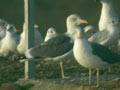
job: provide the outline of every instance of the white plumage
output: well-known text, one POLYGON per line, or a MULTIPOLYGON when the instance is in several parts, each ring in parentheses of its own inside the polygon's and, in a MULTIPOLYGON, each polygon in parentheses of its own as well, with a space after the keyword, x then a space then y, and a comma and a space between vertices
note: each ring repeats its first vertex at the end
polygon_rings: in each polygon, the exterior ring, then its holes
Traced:
POLYGON ((116 13, 114 9, 114 7, 113 3, 114 5, 113 1, 115 0, 98 0, 96 1, 100 1, 101 5, 102 3, 101 17, 100 15, 99 25, 99 29, 100 31, 106 29, 109 19, 111 19, 118 20, 119 18, 116 13))
MULTIPOLYGON (((18 46, 17 45, 17 50, 20 54, 24 55, 26 50, 25 45, 25 23, 23 26, 23 31, 20 36, 20 42, 18 46)), ((36 26, 33 28, 35 28, 34 31, 35 36, 34 34, 35 38, 34 45, 38 45, 43 42, 43 38, 40 32, 38 31, 36 26)))
POLYGON ((108 23, 106 29, 103 30, 96 33, 89 38, 89 42, 90 41, 98 43, 102 45, 109 46, 113 44, 119 39, 119 35, 120 31, 119 27, 120 23, 119 25, 119 20, 110 19, 109 21, 108 19, 108 23))
POLYGON ((55 29, 53 28, 49 28, 47 31, 44 41, 45 42, 50 39, 57 36, 58 35, 55 29))
POLYGON ((91 74, 92 76, 91 72, 91 69, 97 69, 97 86, 99 86, 99 69, 103 68, 109 65, 110 64, 112 64, 120 62, 120 56, 117 54, 113 52, 106 47, 102 45, 95 43, 90 43, 87 39, 83 32, 83 29, 81 28, 76 28, 75 31, 76 31, 74 45, 73 50, 74 56, 78 63, 84 67, 88 68, 89 70, 89 84, 91 84, 91 77, 92 79, 91 74))
POLYGON ((6 57, 16 53, 17 49, 18 41, 19 43, 19 38, 15 31, 16 29, 13 25, 9 24, 6 26, 6 33, 5 37, 1 40, 0 55, 1 56, 6 57))
MULTIPOLYGON (((42 58, 42 57, 46 59, 47 60, 51 60, 49 59, 56 61, 61 61, 62 63, 62 60, 74 59, 73 52, 73 47, 74 35, 73 37, 74 33, 74 29, 77 25, 78 26, 83 23, 87 23, 87 21, 86 20, 82 20, 77 14, 73 14, 69 16, 68 15, 66 23, 67 25, 67 32, 63 34, 61 34, 55 37, 56 38, 51 38, 51 39, 38 46, 32 48, 27 51, 25 55, 26 55, 27 58, 35 58, 37 57, 42 58)), ((62 78, 66 78, 64 76, 64 72, 62 68, 62 64, 60 64, 60 65, 62 72, 62 78)))
POLYGON ((80 64, 81 65, 87 68, 98 68, 99 67, 100 68, 104 65, 108 63, 103 62, 100 58, 92 54, 92 48, 90 44, 87 39, 88 38, 83 37, 85 36, 80 36, 82 31, 79 31, 79 29, 77 29, 77 35, 75 36, 76 38, 75 39, 73 51, 74 51, 74 55, 76 59, 80 64))

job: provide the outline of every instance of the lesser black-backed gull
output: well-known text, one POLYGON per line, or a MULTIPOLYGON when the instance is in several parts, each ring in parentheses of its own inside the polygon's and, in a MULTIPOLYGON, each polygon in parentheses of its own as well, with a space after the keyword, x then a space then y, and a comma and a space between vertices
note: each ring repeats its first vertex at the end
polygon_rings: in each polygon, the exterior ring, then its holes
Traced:
POLYGON ((83 66, 84 67, 89 69, 89 84, 91 84, 91 69, 97 69, 97 88, 99 85, 99 69, 109 66, 111 64, 117 63, 120 62, 120 56, 117 54, 113 52, 106 47, 97 43, 90 43, 87 39, 81 27, 80 29, 78 28, 76 28, 76 31, 74 44, 73 51, 75 58, 79 64, 83 66))
MULTIPOLYGON (((82 20, 79 15, 75 14, 73 14, 69 16, 68 15, 66 23, 67 27, 67 32, 63 34, 61 34, 51 39, 46 42, 42 43, 42 44, 37 46, 30 49, 26 52, 26 57, 29 58, 34 58, 38 57, 40 58, 51 59, 55 61, 59 61, 62 62, 62 60, 74 59, 73 52, 72 47, 73 49, 74 35, 73 37, 74 33, 74 28, 82 23, 87 23, 87 21, 86 20, 82 20)), ((62 78, 64 78, 64 73, 62 73, 62 78)), ((62 65, 60 62, 60 66, 62 67, 62 65)))

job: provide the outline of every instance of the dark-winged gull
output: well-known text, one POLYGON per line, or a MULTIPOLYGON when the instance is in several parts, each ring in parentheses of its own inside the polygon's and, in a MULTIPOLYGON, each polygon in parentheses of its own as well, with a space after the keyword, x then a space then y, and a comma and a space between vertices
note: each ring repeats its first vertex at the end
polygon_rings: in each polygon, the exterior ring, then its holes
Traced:
MULTIPOLYGON (((73 36, 74 32, 74 28, 82 23, 87 23, 87 21, 86 20, 82 20, 77 14, 73 14, 69 16, 68 15, 66 23, 67 25, 67 32, 63 34, 61 34, 51 39, 46 42, 45 42, 40 45, 34 47, 30 49, 26 52, 26 57, 29 58, 35 58, 39 57, 40 58, 51 59, 55 61, 59 61, 62 62, 62 60, 74 59, 73 52, 72 47, 73 49, 73 44, 74 38, 73 36)), ((62 69, 62 78, 64 78, 64 74, 62 69)), ((61 64, 60 65, 61 67, 61 64)))
POLYGON ((52 38, 57 36, 58 34, 55 29, 56 28, 49 28, 47 31, 44 41, 45 42, 52 38))
POLYGON ((117 20, 112 19, 108 20, 108 23, 106 29, 105 29, 101 31, 97 32, 88 39, 90 41, 94 42, 107 46, 109 46, 115 43, 119 38, 120 29, 119 29, 118 25, 120 25, 120 21, 118 20, 117 20))
POLYGON ((73 49, 74 56, 78 63, 84 67, 89 69, 89 84, 91 84, 91 69, 97 69, 97 88, 99 85, 99 69, 105 68, 106 67, 110 65, 111 64, 117 63, 120 62, 120 56, 117 54, 113 52, 106 47, 102 45, 95 43, 90 43, 87 39, 84 33, 82 28, 76 28, 75 31, 76 31, 74 44, 73 49))
MULTIPOLYGON (((25 45, 25 30, 26 28, 24 23, 23 27, 23 31, 20 36, 20 41, 17 47, 17 52, 18 50, 19 54, 24 55, 26 50, 25 45)), ((38 25, 34 25, 34 30, 35 28, 34 32, 35 36, 35 40, 34 44, 35 46, 38 45, 43 42, 43 38, 41 34, 37 29, 38 29, 38 25)))
POLYGON ((114 7, 113 3, 114 5, 113 1, 115 0, 96 0, 96 1, 101 3, 102 5, 101 14, 99 22, 99 29, 100 31, 106 29, 109 19, 111 19, 118 20, 119 18, 116 13, 114 9, 114 7))
POLYGON ((1 41, 0 54, 0 56, 6 57, 10 56, 14 54, 16 54, 17 50, 17 46, 19 41, 19 37, 16 33, 16 31, 15 33, 16 29, 14 25, 8 24, 7 23, 6 28, 5 32, 6 30, 6 35, 5 36, 1 41))

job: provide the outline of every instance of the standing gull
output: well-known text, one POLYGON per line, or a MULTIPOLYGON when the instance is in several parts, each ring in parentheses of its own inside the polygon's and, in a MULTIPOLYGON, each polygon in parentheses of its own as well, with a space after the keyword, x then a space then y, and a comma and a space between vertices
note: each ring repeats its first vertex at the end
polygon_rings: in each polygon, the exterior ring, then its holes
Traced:
MULTIPOLYGON (((16 54, 18 42, 19 42, 19 38, 15 31, 16 31, 16 27, 15 29, 14 25, 8 24, 6 27, 6 33, 5 37, 1 40, 0 55, 1 56, 6 57, 10 56, 14 54, 16 54)), ((11 59, 12 59, 12 58, 11 57, 11 59)))
POLYGON ((49 28, 47 31, 44 41, 45 42, 52 38, 57 36, 58 34, 54 28, 49 28))
MULTIPOLYGON (((61 34, 51 39, 46 42, 42 43, 42 44, 37 46, 30 49, 26 52, 26 57, 29 58, 35 58, 39 57, 40 58, 51 59, 55 61, 59 61, 71 59, 74 59, 73 52, 72 48, 73 49, 74 36, 73 38, 74 32, 74 28, 82 23, 87 23, 87 21, 86 20, 82 20, 77 14, 73 14, 69 16, 68 15, 66 23, 67 25, 67 32, 63 34, 61 34)), ((64 76, 64 72, 62 68, 62 78, 66 78, 64 76)), ((61 63, 60 66, 62 66, 61 63)))
POLYGON ((80 29, 78 28, 75 29, 76 31, 74 44, 73 51, 75 58, 78 62, 78 63, 84 67, 89 69, 89 84, 91 84, 91 78, 92 80, 91 74, 92 76, 91 69, 97 69, 97 88, 99 85, 99 69, 105 68, 106 67, 110 65, 108 64, 112 64, 115 63, 120 62, 120 56, 117 54, 113 52, 106 47, 102 45, 95 43, 90 43, 85 36, 83 32, 83 30, 81 27, 80 29))
POLYGON ((89 38, 89 41, 95 42, 101 44, 102 45, 109 46, 115 43, 119 38, 119 33, 120 31, 118 25, 120 25, 120 21, 118 20, 110 19, 108 22, 106 29, 105 29, 101 31, 97 32, 89 38))
POLYGON ((110 19, 118 20, 119 18, 116 13, 114 9, 113 1, 115 0, 96 0, 96 1, 101 3, 102 4, 101 17, 100 15, 99 25, 99 29, 100 31, 106 29, 108 23, 110 19))
MULTIPOLYGON (((26 28, 24 23, 23 27, 23 31, 20 36, 20 42, 18 46, 17 47, 17 51, 20 53, 18 54, 24 55, 26 50, 25 45, 25 32, 26 28)), ((35 34, 34 32, 35 36, 35 40, 34 44, 35 46, 38 45, 43 42, 43 38, 41 34, 37 29, 38 29, 38 25, 34 25, 34 30, 35 34)))

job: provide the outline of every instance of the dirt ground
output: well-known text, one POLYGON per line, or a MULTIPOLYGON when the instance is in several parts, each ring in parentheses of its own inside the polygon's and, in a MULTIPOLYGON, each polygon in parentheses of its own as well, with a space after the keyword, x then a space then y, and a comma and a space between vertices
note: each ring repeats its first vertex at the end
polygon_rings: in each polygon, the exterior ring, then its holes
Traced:
POLYGON ((1 60, 0 63, 0 90, 120 90, 120 65, 113 65, 111 66, 111 70, 109 73, 108 69, 101 70, 100 73, 100 87, 97 88, 93 86, 97 85, 96 84, 96 70, 92 70, 93 72, 93 79, 92 86, 89 86, 88 83, 88 69, 84 69, 86 68, 80 66, 75 60, 72 60, 64 61, 63 64, 65 75, 70 77, 67 79, 61 79, 61 74, 59 64, 59 62, 46 61, 42 60, 35 61, 35 79, 33 80, 24 80, 24 63, 19 63, 21 62, 17 61, 12 62, 8 60, 1 60))

